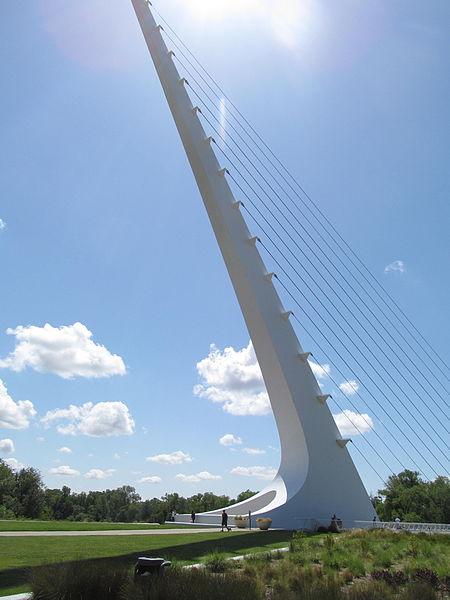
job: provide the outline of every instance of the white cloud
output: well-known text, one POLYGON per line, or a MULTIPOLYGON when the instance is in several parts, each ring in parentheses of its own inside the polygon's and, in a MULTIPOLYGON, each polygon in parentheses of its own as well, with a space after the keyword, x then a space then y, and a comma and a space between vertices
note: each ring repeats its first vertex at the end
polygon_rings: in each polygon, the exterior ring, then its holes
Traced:
POLYGON ((36 436, 36 441, 40 442, 44 442, 45 440, 45 438, 41 436, 37 437, 36 436))
POLYGON ((30 419, 36 415, 36 411, 30 401, 21 401, 15 402, 9 395, 6 387, 0 378, 0 428, 13 429, 26 429, 29 425, 30 419))
MULTIPOLYGON (((196 364, 197 370, 202 380, 200 384, 195 386, 193 391, 195 395, 222 404, 223 410, 234 415, 264 415, 272 412, 262 375, 251 341, 247 347, 237 351, 230 347, 225 348, 222 353, 213 343, 207 357, 196 364)), ((317 379, 322 379, 331 373, 329 364, 319 365, 309 360, 310 365, 317 379)))
POLYGON ((405 273, 407 272, 406 267, 403 261, 401 260, 395 260, 384 268, 384 273, 394 272, 405 273))
POLYGON ((130 435, 133 433, 135 424, 130 414, 127 406, 121 402, 100 402, 96 404, 89 402, 79 406, 71 405, 66 409, 56 409, 52 411, 48 411, 41 421, 47 427, 56 420, 64 420, 68 421, 68 425, 58 425, 57 430, 60 434, 67 435, 75 435, 78 433, 93 437, 99 437, 125 435, 130 435))
POLYGON ((359 390, 359 385, 357 381, 353 380, 349 380, 340 384, 339 387, 342 392, 347 395, 352 395, 356 394, 359 390))
POLYGON ((159 483, 163 480, 160 477, 156 476, 146 476, 148 477, 143 477, 138 480, 137 482, 140 483, 147 483, 154 484, 159 483))
POLYGON ((80 475, 80 472, 74 469, 67 465, 61 465, 61 466, 49 469, 49 473, 52 474, 63 476, 71 477, 75 477, 80 475))
POLYGON ((329 364, 320 365, 314 362, 309 360, 308 362, 314 374, 317 379, 323 379, 330 375, 331 369, 329 364))
POLYGON ((356 435, 363 434, 374 429, 373 421, 368 414, 359 414, 349 410, 345 410, 342 412, 337 414, 333 414, 333 417, 339 430, 342 435, 356 435))
POLYGON ((58 453, 59 452, 63 454, 72 454, 72 450, 70 448, 66 447, 62 447, 58 449, 58 453))
POLYGON ((1 230, 5 229, 6 225, 6 222, 2 219, 0 217, 0 230, 1 230))
POLYGON ((192 458, 190 455, 179 450, 168 454, 163 454, 152 456, 146 457, 146 461, 154 462, 162 464, 166 464, 173 465, 180 464, 188 462, 192 462, 192 458))
POLYGON ((9 454, 15 452, 15 449, 14 444, 12 440, 8 438, 4 439, 0 439, 0 452, 7 454, 9 454))
POLYGON ((234 436, 233 434, 225 434, 224 436, 219 439, 219 443, 224 446, 226 446, 239 445, 243 443, 242 438, 234 436))
POLYGON ((15 470, 20 470, 26 468, 26 465, 18 461, 17 459, 13 458, 6 458, 2 460, 12 469, 15 470))
POLYGON ((222 353, 215 345, 211 345, 209 355, 196 364, 198 373, 202 379, 202 383, 194 387, 194 393, 198 396, 223 405, 223 410, 234 415, 267 415, 271 410, 269 399, 264 384, 260 368, 251 341, 247 347, 236 352, 232 347, 225 348, 222 353))
POLYGON ((219 475, 214 475, 206 471, 200 472, 196 474, 188 475, 182 474, 180 473, 176 475, 176 478, 183 482, 190 483, 196 483, 203 480, 219 480, 223 478, 219 475))
POLYGON ((233 474, 250 477, 255 477, 260 479, 269 480, 273 479, 276 474, 276 470, 272 467, 260 466, 256 466, 246 467, 238 466, 232 469, 231 469, 230 473, 233 474))
POLYGON ((89 378, 108 377, 114 375, 125 375, 126 369, 121 356, 111 354, 105 347, 92 341, 92 333, 82 323, 76 323, 70 326, 53 327, 47 323, 44 327, 30 326, 19 326, 14 329, 8 328, 5 333, 16 336, 16 346, 13 352, 7 357, 0 361, 0 367, 8 368, 14 371, 21 371, 28 366, 37 371, 52 373, 66 379, 78 376, 89 378))
POLYGON ((112 476, 112 474, 117 470, 113 469, 109 469, 105 471, 100 469, 93 468, 84 474, 84 477, 90 479, 94 479, 98 480, 105 479, 112 476))
POLYGON ((121 458, 121 456, 117 453, 116 452, 113 456, 114 459, 116 460, 120 460, 121 458))
POLYGON ((266 451, 261 449, 251 448, 243 448, 243 452, 248 454, 251 455, 261 455, 266 453, 266 451))

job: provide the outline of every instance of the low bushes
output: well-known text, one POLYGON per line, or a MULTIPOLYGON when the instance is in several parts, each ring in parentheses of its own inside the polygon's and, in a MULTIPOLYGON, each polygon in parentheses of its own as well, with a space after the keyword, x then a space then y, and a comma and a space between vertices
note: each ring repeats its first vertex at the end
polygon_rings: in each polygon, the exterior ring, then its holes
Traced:
POLYGON ((233 599, 252 600, 261 600, 262 596, 256 583, 243 575, 223 573, 213 575, 204 569, 183 569, 172 567, 161 574, 142 578, 138 582, 134 581, 131 571, 115 571, 107 569, 106 563, 104 569, 99 568, 98 563, 86 562, 67 563, 62 565, 49 565, 33 569, 30 575, 33 600, 196 600, 200 599, 229 600, 233 599))
POLYGON ((144 578, 137 584, 133 581, 131 570, 110 569, 107 561, 68 563, 61 565, 50 565, 34 569, 31 575, 31 582, 35 600, 187 600, 195 599, 238 600, 449 600, 450 575, 449 571, 450 539, 445 536, 429 536, 423 539, 397 533, 386 534, 373 531, 312 536, 300 533, 293 534, 289 552, 260 553, 240 561, 229 561, 217 550, 203 559, 206 569, 183 569, 173 566, 162 574, 144 578))

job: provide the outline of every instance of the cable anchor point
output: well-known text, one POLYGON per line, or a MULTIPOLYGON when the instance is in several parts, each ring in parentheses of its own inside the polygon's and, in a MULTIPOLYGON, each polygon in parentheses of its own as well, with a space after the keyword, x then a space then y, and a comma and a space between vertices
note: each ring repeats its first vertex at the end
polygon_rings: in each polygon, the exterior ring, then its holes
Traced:
POLYGON ((267 281, 272 281, 273 278, 278 278, 276 274, 273 272, 269 273, 268 272, 265 276, 264 274, 264 279, 267 281))
POLYGON ((283 313, 281 313, 281 317, 285 320, 288 321, 291 315, 294 315, 293 311, 290 310, 283 313))
POLYGON ((348 442, 352 442, 353 441, 349 438, 340 438, 336 440, 336 443, 342 448, 344 448, 348 442))
POLYGON ((333 397, 329 394, 323 394, 325 395, 320 395, 316 396, 317 402, 318 400, 321 404, 325 404, 328 398, 332 398, 333 397))

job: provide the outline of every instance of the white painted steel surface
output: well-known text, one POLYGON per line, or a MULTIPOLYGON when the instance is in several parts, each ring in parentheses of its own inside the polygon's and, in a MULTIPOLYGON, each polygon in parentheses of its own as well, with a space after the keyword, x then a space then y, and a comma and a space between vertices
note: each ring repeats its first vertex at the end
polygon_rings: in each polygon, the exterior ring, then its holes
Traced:
MULTIPOLYGON (((132 0, 133 5, 201 194, 243 314, 258 360, 273 410, 280 438, 281 450, 281 463, 275 479, 253 498, 227 508, 228 515, 247 514, 249 510, 256 516, 271 516, 274 527, 295 527, 295 518, 316 519, 321 522, 328 521, 333 513, 346 520, 371 519, 375 513, 366 491, 340 435, 326 402, 318 399, 322 394, 274 286, 246 224, 235 201, 224 172, 216 157, 186 90, 185 81, 181 79, 146 0, 132 0)), ((221 510, 197 515, 198 522, 219 522, 221 510)), ((187 515, 177 515, 177 521, 186 520, 187 515)))

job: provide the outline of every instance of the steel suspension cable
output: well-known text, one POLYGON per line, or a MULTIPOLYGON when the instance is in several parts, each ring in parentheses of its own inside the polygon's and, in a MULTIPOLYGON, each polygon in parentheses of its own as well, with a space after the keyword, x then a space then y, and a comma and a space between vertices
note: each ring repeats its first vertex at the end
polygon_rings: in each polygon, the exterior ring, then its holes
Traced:
MULTIPOLYGON (((266 246, 261 241, 261 243, 265 250, 281 270, 291 283, 303 297, 308 302, 307 298, 303 295, 301 291, 291 279, 288 274, 266 246)), ((364 386, 371 396, 377 403, 384 412, 396 426, 399 431, 410 444, 412 443, 403 431, 395 422, 386 410, 378 402, 364 383, 364 386)), ((352 356, 352 357, 356 363, 361 369, 386 400, 390 403, 388 397, 356 359, 352 356)), ((284 284, 280 281, 282 286, 292 299, 302 311, 305 316, 314 324, 314 322, 309 316, 295 297, 284 284)), ((336 350, 336 349, 327 338, 325 338, 329 344, 337 354, 343 363, 350 369, 351 369, 347 362, 336 350)), ((415 431, 397 409, 393 407, 397 413, 409 427, 413 434, 417 437, 417 435, 415 431)), ((403 449, 405 453, 415 466, 422 472, 422 470, 411 456, 405 449, 403 449)), ((422 457, 424 461, 435 475, 438 476, 437 472, 423 455, 422 457)), ((299 319, 294 314, 294 318, 300 323, 299 319)), ((317 326, 315 326, 320 333, 325 337, 317 326)), ((325 325, 327 325, 326 321, 322 320, 325 325)), ((439 461, 433 456, 438 463, 439 461)))
MULTIPOLYGON (((305 284, 316 299, 327 312, 334 321, 343 332, 346 337, 352 342, 362 355, 364 355, 356 344, 353 342, 348 334, 330 313, 323 303, 319 298, 313 291, 309 285, 302 279, 303 283, 305 284)), ((376 358, 372 351, 370 349, 345 316, 335 306, 335 309, 343 320, 344 320, 356 336, 369 352, 376 358)), ((420 410, 405 393, 405 397, 408 398, 417 411, 441 441, 446 445, 445 441, 443 439, 430 422, 426 418, 420 410)), ((282 241, 297 262, 299 262, 300 266, 306 271, 304 267, 295 255, 285 243, 283 239, 279 236, 282 241)), ((409 382, 402 374, 395 365, 394 366, 399 374, 404 379, 414 392, 415 392, 414 388, 409 384, 409 382)), ((276 217, 271 213, 274 218, 283 229, 285 233, 289 236, 289 234, 276 217)), ((383 350, 375 340, 370 336, 372 340, 383 354, 385 354, 383 350)), ((253 189, 253 191, 257 196, 263 203, 266 208, 268 208, 266 204, 262 200, 253 189)), ((396 398, 400 401, 405 408, 406 408, 402 400, 395 394, 396 398)), ((403 391, 402 389, 395 380, 393 380, 402 393, 403 391)), ((203 115, 208 124, 213 127, 210 121, 203 115)), ((385 379, 378 373, 378 375, 383 381, 386 385, 385 379)), ((296 244, 295 244, 300 251, 304 254, 300 247, 296 244)), ((430 435, 425 430, 425 434, 431 439, 430 435)), ((297 276, 301 277, 296 269, 295 271, 297 276)), ((226 155, 223 150, 218 146, 222 153, 226 155)), ((448 455, 440 450, 445 457, 448 455)), ((328 282, 322 277, 328 286, 328 282)), ((277 231, 272 228, 277 235, 277 231)), ((240 176, 245 180, 241 173, 240 176)), ((232 166, 236 169, 235 165, 232 166)), ((236 156, 234 152, 232 153, 236 156)), ((240 158, 236 157, 238 160, 240 158)), ((229 160, 229 157, 226 158, 229 160)), ((249 185, 247 181, 247 185, 249 185)))
MULTIPOLYGON (((392 335, 384 326, 378 318, 368 306, 365 302, 348 281, 342 274, 342 273, 338 271, 341 276, 351 288, 362 302, 364 306, 368 309, 377 321, 391 338, 392 338, 397 345, 409 360, 412 362, 411 360, 401 346, 395 339, 392 335)), ((443 401, 446 406, 449 406, 446 402, 445 400, 439 392, 434 386, 432 382, 427 378, 417 365, 416 363, 413 363, 415 367, 421 375, 425 378, 427 382, 430 386, 437 394, 443 401)), ((395 355, 402 363, 404 367, 408 370, 410 374, 422 388, 425 392, 426 393, 428 393, 426 389, 423 386, 418 380, 413 373, 407 366, 402 359, 401 359, 396 355, 395 355)), ((326 256, 323 251, 322 249, 303 226, 301 222, 296 219, 297 223, 301 226, 312 240, 313 242, 324 255, 325 256, 326 256)), ((370 322, 368 318, 358 306, 355 302, 355 305, 364 317, 370 322)), ((430 399, 435 403, 439 410, 443 411, 442 410, 434 398, 430 399)), ((371 325, 373 328, 382 339, 387 343, 385 339, 379 334, 371 322, 371 325)), ((218 121, 218 120, 209 108, 210 107, 206 107, 208 111, 212 114, 216 121, 218 121)), ((200 99, 202 102, 202 99, 191 86, 190 86, 193 91, 200 99)), ((312 226, 312 224, 307 218, 305 214, 301 211, 300 212, 308 221, 312 226)), ((320 261, 321 263, 327 270, 334 279, 335 279, 331 274, 322 261, 320 261)), ((182 66, 187 70, 185 71, 189 71, 188 68, 183 65, 182 61, 179 61, 182 66)), ((412 388, 414 393, 419 396, 414 388, 412 388)), ((197 85, 201 86, 202 85, 197 82, 194 77, 195 82, 196 81, 197 85)), ((444 412, 444 418, 448 418, 444 412)), ((222 140, 226 143, 223 137, 221 136, 222 140)), ((412 349, 414 353, 418 356, 416 352, 412 349)), ((360 282, 359 282, 355 279, 360 286, 360 282)), ((212 102, 212 100, 211 100, 208 95, 209 100, 212 102)), ((319 235, 321 237, 320 233, 316 231, 319 235)), ((319 259, 318 259, 317 255, 315 255, 318 260, 321 260, 319 259)), ((418 358, 422 361, 421 357, 418 358)), ((262 176, 260 172, 258 173, 262 176)), ((354 278, 353 274, 350 272, 352 274, 353 278, 354 278)), ((284 204, 283 202, 284 206, 287 206, 284 204)), ((286 218, 284 214, 283 216, 286 218)), ((309 249, 312 249, 309 247, 308 245, 309 249)), ((383 311, 381 311, 384 315, 383 311)), ((275 190, 274 193, 276 193, 275 190)), ((227 145, 229 148, 228 144, 227 145)), ((281 198, 280 199, 282 202, 281 198)), ((409 386, 409 381, 408 384, 409 386)))
MULTIPOLYGON (((355 257, 376 283, 399 310, 414 329, 442 363, 446 369, 448 368, 439 356, 430 345, 388 293, 375 278, 334 227, 332 224, 289 172, 247 120, 204 68, 189 49, 165 20, 158 11, 156 11, 168 27, 173 34, 192 57, 221 93, 222 95, 236 111, 254 134, 266 148, 289 177, 308 199, 310 203, 314 206, 321 216, 329 225, 333 231, 355 257)), ((372 289, 373 285, 367 279, 354 262, 339 245, 333 237, 334 242, 355 267, 372 289)), ((292 187, 269 157, 257 146, 259 150, 289 186, 293 189, 292 187)), ((326 230, 323 224, 294 189, 293 191, 301 201, 308 209, 321 226, 326 230)), ((380 295, 377 290, 373 289, 384 303, 398 320, 398 317, 392 309, 380 295)), ((391 323, 402 338, 418 357, 422 360, 397 328, 391 323)), ((191 65, 202 78, 208 86, 211 91, 217 96, 217 94, 190 61, 191 65)), ((364 289, 347 266, 343 263, 345 267, 362 288, 364 289)), ((407 329, 402 322, 402 325, 417 344, 419 345, 412 334, 407 329)), ((433 363, 449 382, 450 381, 441 370, 433 360, 433 363)), ((389 319, 378 305, 374 303, 382 312, 385 317, 389 319)), ((257 145, 250 135, 246 132, 250 139, 257 145)), ((168 33, 165 34, 171 39, 168 33)), ((176 45, 175 41, 171 41, 176 45)), ((335 255, 334 250, 331 249, 335 255)))
MULTIPOLYGON (((419 440, 427 449, 433 457, 443 468, 445 472, 447 470, 434 455, 420 438, 405 418, 401 414, 395 406, 393 406, 389 399, 373 379, 355 358, 353 354, 350 354, 353 359, 356 363, 363 371, 368 378, 375 386, 397 413, 404 421, 419 440)), ((300 304, 295 296, 288 289, 280 280, 280 283, 294 301, 301 309, 314 326, 324 338, 336 354, 350 371, 354 371, 345 359, 344 359, 331 341, 326 337, 300 304)), ((270 256, 295 288, 321 319, 334 336, 337 337, 334 332, 292 279, 280 263, 261 241, 263 246, 270 256)), ((372 398, 399 430, 408 442, 412 444, 411 440, 407 438, 398 425, 370 391, 365 384, 363 384, 366 389, 372 398)), ((249 214, 253 220, 270 241, 276 247, 264 228, 247 207, 244 204, 244 208, 249 214)), ((423 458, 432 471, 437 475, 437 473, 427 460, 423 458)), ((327 360, 336 368, 336 366, 327 356, 327 360)), ((413 461, 416 466, 417 464, 408 453, 408 458, 413 461)), ((338 368, 337 370, 345 378, 338 368)), ((256 206, 255 209, 259 212, 256 206)), ((285 259, 288 264, 290 263, 285 259)), ((261 215, 263 219, 265 217, 261 215)))
MULTIPOLYGON (((423 390, 427 395, 429 393, 404 361, 396 355, 394 350, 390 344, 371 322, 369 318, 351 297, 339 281, 334 276, 326 265, 317 255, 311 247, 300 234, 296 232, 299 237, 313 254, 334 281, 347 296, 351 302, 358 310, 364 318, 368 322, 375 332, 383 341, 393 353, 416 382, 423 390)), ((368 309, 378 323, 394 341, 403 352, 408 359, 412 362, 411 360, 398 343, 360 296, 342 274, 338 271, 341 276, 351 289, 368 309)), ((243 167, 252 177, 263 191, 265 191, 256 179, 251 174, 221 134, 209 120, 205 115, 203 115, 205 119, 212 128, 237 159, 243 167)), ((322 253, 326 257, 323 251, 314 239, 302 224, 302 223, 297 220, 296 221, 322 253)), ((418 368, 418 370, 437 394, 445 401, 441 395, 423 373, 418 368)), ((413 392, 415 394, 421 399, 421 397, 417 391, 402 374, 401 375, 413 392)), ((268 183, 262 174, 247 157, 247 159, 264 181, 268 183)), ((435 403, 437 408, 441 411, 446 420, 448 417, 432 397, 429 398, 435 403)), ((317 271, 330 289, 334 290, 320 272, 321 271, 317 271)), ((349 312, 355 317, 348 307, 337 294, 336 295, 349 312)), ((286 217, 278 207, 274 205, 284 217, 289 225, 292 227, 292 225, 286 217)), ((218 120, 207 105, 206 108, 216 121, 218 120)), ((201 96, 190 86, 195 95, 202 101, 201 96)), ((369 333, 369 336, 382 352, 384 352, 369 333)), ((289 236, 292 241, 294 241, 284 227, 283 229, 289 236)), ((222 148, 221 150, 229 161, 229 158, 222 148)), ((261 200, 261 197, 251 188, 257 197, 261 200)), ((264 205, 268 211, 274 216, 265 203, 264 205)), ((393 365, 396 370, 400 374, 398 368, 393 365)), ((278 195, 275 190, 271 188, 274 193, 278 195)), ((266 193, 266 194, 270 200, 270 196, 266 193)), ((441 439, 445 445, 446 444, 442 438, 441 439)), ((416 409, 420 412, 417 406, 416 409)), ((421 416, 425 418, 422 413, 421 416)), ((277 219, 277 222, 281 225, 277 219)), ((244 177, 243 178, 248 184, 244 177)), ((359 324, 360 322, 356 319, 359 324)))
MULTIPOLYGON (((213 91, 211 87, 210 89, 213 91)), ((427 464, 430 466, 428 462, 427 464)), ((317 218, 316 216, 315 218, 317 218)), ((292 199, 291 198, 291 200, 292 200, 292 199)), ((284 258, 285 258, 285 257, 284 256, 284 258)), ((352 275, 353 277, 353 274, 352 275)), ((324 308, 325 308, 325 307, 324 306, 324 308)), ((320 315, 319 314, 319 316, 320 316, 320 315)), ((334 332, 333 331, 333 333, 334 333, 334 332)), ((409 424, 408 423, 408 425, 409 425, 409 424)))

